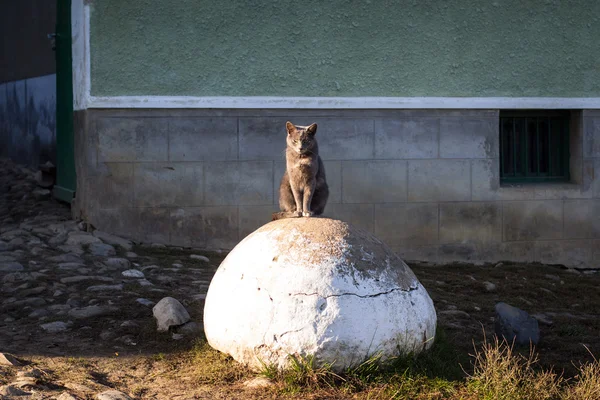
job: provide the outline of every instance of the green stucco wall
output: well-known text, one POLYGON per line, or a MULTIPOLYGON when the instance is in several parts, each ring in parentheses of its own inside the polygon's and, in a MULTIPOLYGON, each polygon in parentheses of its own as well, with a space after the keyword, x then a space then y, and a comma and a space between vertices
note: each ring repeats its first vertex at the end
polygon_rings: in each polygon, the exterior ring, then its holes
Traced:
POLYGON ((390 1, 376 0, 348 1, 339 0, 301 1, 295 0, 253 1, 231 0, 91 0, 91 92, 97 96, 142 95, 244 96, 493 96, 600 97, 600 0, 438 0, 390 1))

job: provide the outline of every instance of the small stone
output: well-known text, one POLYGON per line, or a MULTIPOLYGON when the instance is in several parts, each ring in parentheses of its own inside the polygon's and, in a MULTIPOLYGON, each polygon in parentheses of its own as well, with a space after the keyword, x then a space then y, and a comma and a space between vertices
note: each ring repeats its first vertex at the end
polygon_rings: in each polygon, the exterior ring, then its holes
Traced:
POLYGON ((124 258, 107 258, 103 263, 107 266, 112 268, 121 269, 126 269, 130 267, 130 261, 124 258))
POLYGON ((141 270, 145 272, 150 270, 159 269, 161 268, 157 265, 149 265, 141 268, 141 270))
POLYGON ((97 285, 88 287, 86 290, 91 292, 102 291, 122 291, 123 289, 123 285, 121 284, 118 284, 114 285, 97 285))
POLYGON ((133 335, 125 335, 121 337, 120 337, 117 339, 116 340, 130 346, 136 346, 137 344, 133 335))
POLYGON ((22 264, 18 262, 14 261, 9 261, 7 262, 0 262, 0 272, 8 273, 13 272, 18 272, 23 270, 24 268, 22 264))
POLYGON ((191 257, 189 258, 193 259, 198 260, 206 262, 208 262, 210 261, 206 256, 193 254, 189 256, 191 257))
POLYGON ((581 274, 577 269, 571 268, 569 268, 565 270, 567 273, 576 274, 574 275, 579 275, 581 274))
POLYGON ((494 268, 499 268, 505 265, 501 262, 497 262, 499 263, 495 264, 494 268))
POLYGON ((120 327, 126 329, 137 329, 139 328, 139 324, 137 322, 129 320, 127 320, 120 324, 120 327))
POLYGON ((495 332, 500 337, 504 337, 510 343, 514 342, 518 345, 529 345, 530 343, 537 344, 539 340, 539 332, 538 321, 526 312, 522 310, 502 302, 495 305, 496 314, 495 319, 495 332))
POLYGON ((154 286, 153 283, 152 283, 146 279, 140 279, 137 281, 140 286, 146 287, 150 286, 154 286))
POLYGON ((172 266, 176 268, 182 268, 183 266, 183 264, 179 263, 173 263, 172 266))
POLYGON ((0 252, 10 251, 12 248, 12 246, 5 242, 0 240, 0 252))
POLYGON ((59 263, 58 265, 58 268, 62 270, 76 270, 82 267, 85 267, 85 264, 80 262, 67 262, 63 263, 59 263))
POLYGON ((65 253, 70 253, 78 255, 82 255, 84 252, 83 248, 79 245, 61 245, 63 246, 58 246, 57 249, 65 253))
POLYGON ((34 368, 34 369, 27 371, 18 371, 17 374, 18 377, 29 377, 39 379, 43 378, 47 374, 40 370, 41 369, 34 368))
POLYGON ((33 387, 37 385, 37 379, 33 377, 19 377, 14 383, 13 381, 13 385, 20 388, 29 387, 33 387))
POLYGON ((132 252, 126 252, 126 257, 131 258, 136 258, 139 256, 136 253, 132 252))
POLYGON ((134 269, 128 269, 130 270, 123 271, 122 274, 124 277, 133 278, 145 278, 145 277, 144 273, 138 270, 134 269))
POLYGON ((32 194, 35 199, 38 200, 46 199, 50 197, 51 193, 48 189, 44 189, 40 188, 32 191, 32 194))
POLYGON ((22 238, 15 238, 9 241, 9 245, 13 247, 14 248, 21 246, 22 246, 26 243, 25 242, 22 238))
POLYGON ((553 325, 553 321, 544 314, 540 313, 536 314, 532 314, 531 316, 534 318, 540 323, 544 325, 549 326, 553 325))
POLYGON ((273 383, 268 378, 264 377, 258 377, 248 380, 243 383, 244 386, 250 388, 263 388, 273 386, 273 383))
POLYGON ((111 282, 115 281, 110 277, 98 276, 83 275, 80 275, 76 276, 62 278, 61 277, 60 282, 64 284, 78 283, 84 281, 88 281, 92 280, 104 282, 111 282))
POLYGON ((81 232, 70 234, 66 242, 67 245, 87 245, 95 243, 103 243, 100 239, 90 234, 81 232))
POLYGON ((48 261, 59 263, 81 263, 82 261, 81 257, 76 254, 69 253, 51 257, 48 258, 48 261))
POLYGON ((55 246, 56 245, 62 245, 67 240, 68 236, 69 235, 65 232, 62 232, 52 237, 48 240, 48 244, 55 246))
POLYGON ((116 390, 109 390, 101 393, 97 394, 96 399, 99 400, 131 400, 131 397, 130 397, 124 393, 116 390))
POLYGON ((561 280, 559 276, 558 275, 550 274, 545 274, 545 277, 548 279, 555 281, 559 281, 561 280))
POLYGON ((108 341, 112 339, 116 336, 114 332, 107 330, 100 332, 100 338, 105 341, 108 341))
MULTIPOLYGON (((88 250, 91 254, 97 256, 110 257, 116 255, 116 251, 112 245, 101 243, 93 243, 89 245, 88 250)), ((100 241, 99 238, 98 241, 100 241)))
POLYGON ((189 321, 190 317, 187 311, 179 301, 171 297, 165 297, 158 302, 153 308, 153 314, 157 322, 157 331, 167 331, 172 326, 176 326, 181 325, 189 321))
POLYGON ((136 301, 138 303, 149 307, 154 305, 155 303, 150 300, 143 298, 137 298, 136 301))
POLYGON ((203 330, 201 325, 193 321, 184 324, 176 329, 177 332, 186 336, 195 336, 200 334, 204 331, 203 330))
POLYGON ((7 353, 0 353, 0 365, 11 366, 21 366, 24 364, 19 360, 13 355, 8 353, 7 353))
POLYGON ((70 298, 66 301, 66 305, 70 307, 76 308, 80 307, 81 303, 80 301, 74 298, 70 298))
POLYGON ((184 335, 182 334, 173 333, 172 335, 172 339, 175 340, 180 340, 184 338, 184 335))
POLYGON ((60 396, 57 397, 57 400, 79 400, 79 398, 67 392, 63 392, 60 396))
POLYGON ((3 385, 5 386, 0 386, 0 395, 3 396, 7 396, 7 398, 13 398, 13 396, 31 396, 31 393, 27 392, 24 391, 20 389, 13 385, 3 385))
POLYGON ((157 243, 153 243, 149 246, 152 248, 158 249, 162 249, 166 248, 166 245, 165 244, 157 243))
POLYGON ((48 311, 45 309, 37 309, 29 314, 28 317, 31 318, 41 318, 45 317, 49 315, 49 311, 48 311))
POLYGON ((495 284, 488 281, 484 281, 486 282, 483 282, 485 288, 487 292, 492 292, 496 290, 496 286, 495 284))
POLYGON ((95 317, 110 314, 119 310, 115 307, 106 307, 93 305, 86 307, 82 308, 78 308, 70 310, 68 314, 70 318, 79 319, 91 318, 95 317))
POLYGON ((126 250, 131 250, 133 246, 132 242, 128 240, 96 229, 93 233, 94 236, 100 239, 105 243, 112 245, 119 246, 126 250))
POLYGON ((68 328, 68 324, 64 322, 60 321, 57 321, 48 323, 40 325, 42 326, 40 327, 45 331, 49 333, 56 333, 66 331, 68 328))

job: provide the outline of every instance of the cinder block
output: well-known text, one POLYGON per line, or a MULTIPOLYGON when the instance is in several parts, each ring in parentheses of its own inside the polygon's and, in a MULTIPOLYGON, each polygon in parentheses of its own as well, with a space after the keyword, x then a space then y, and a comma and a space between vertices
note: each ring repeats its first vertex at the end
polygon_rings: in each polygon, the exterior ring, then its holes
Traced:
POLYGON ((377 237, 393 248, 405 248, 408 246, 414 246, 429 245, 438 243, 438 204, 430 203, 423 203, 413 204, 407 203, 405 204, 376 204, 374 212, 374 232, 377 237))
POLYGON ((413 202, 442 201, 466 201, 471 200, 471 189, 470 162, 467 160, 446 160, 437 159, 433 160, 412 160, 408 161, 408 201, 413 202))
POLYGON ((464 243, 444 244, 439 246, 438 257, 440 263, 446 263, 461 262, 477 264, 495 263, 500 261, 521 262, 533 262, 535 259, 534 246, 534 242, 490 242, 486 243, 464 243))
POLYGON ((126 238, 136 240, 142 240, 142 235, 138 226, 138 214, 137 209, 133 208, 122 208, 105 209, 95 208, 86 208, 87 213, 86 216, 91 224, 96 228, 102 231, 120 236, 126 238))
POLYGON ((238 156, 238 147, 237 118, 172 118, 169 123, 169 161, 175 161, 232 160, 237 160, 238 156))
POLYGON ((189 162, 191 163, 141 163, 135 164, 134 179, 135 177, 135 204, 140 207, 175 206, 179 207, 188 206, 199 206, 203 204, 203 163, 189 162))
POLYGON ((565 200, 564 205, 564 239, 573 239, 596 238, 600 237, 600 200, 592 199, 594 200, 565 200))
POLYGON ((545 201, 525 201, 503 202, 503 224, 504 240, 511 241, 544 240, 559 239, 563 238, 563 205, 561 200, 547 200, 545 201))
POLYGON ((205 204, 214 206, 233 205, 268 205, 273 204, 273 161, 241 161, 239 162, 211 162, 205 164, 205 204))
POLYGON ((297 125, 308 125, 314 122, 318 125, 316 137, 319 145, 319 152, 323 160, 341 160, 372 159, 374 146, 374 124, 372 120, 368 119, 326 118, 309 118, 304 121, 299 119, 297 125))
POLYGON ((346 161, 342 162, 342 203, 370 203, 401 202, 406 201, 407 188, 406 175, 406 161, 395 160, 383 161, 346 161))
POLYGON ((498 120, 494 118, 483 118, 479 119, 463 118, 440 118, 440 158, 499 158, 499 127, 498 120))
POLYGON ((583 120, 584 125, 583 130, 584 134, 583 141, 583 153, 584 157, 589 158, 600 157, 600 117, 584 117, 583 120))
POLYGON ((535 244, 536 261, 546 264, 557 264, 572 268, 592 268, 593 240, 557 240, 555 241, 537 241, 535 244))
POLYGON ((98 174, 90 179, 94 187, 91 199, 97 204, 99 208, 125 208, 133 206, 134 192, 133 188, 134 176, 134 171, 133 164, 129 163, 102 163, 98 165, 98 174))
POLYGON ((168 120, 163 118, 140 118, 136 117, 124 118, 113 118, 109 117, 97 119, 99 162, 138 161, 168 161, 168 120))
POLYGON ((438 158, 439 140, 439 119, 435 118, 406 118, 404 119, 380 119, 375 122, 375 158, 380 159, 413 159, 434 158, 438 158))
POLYGON ((430 246, 411 246, 405 247, 393 248, 394 252, 403 260, 407 262, 416 261, 436 263, 438 262, 438 245, 432 245, 430 246))
POLYGON ((328 203, 325 210, 324 216, 344 221, 362 229, 372 233, 374 230, 374 206, 371 204, 346 204, 328 203))
POLYGON ((536 189, 541 191, 540 185, 522 184, 500 185, 499 163, 499 159, 479 159, 475 160, 471 160, 472 192, 472 201, 483 201, 504 200, 508 201, 515 200, 525 200, 534 199, 536 194, 536 189))
POLYGON ((203 216, 203 220, 207 242, 206 245, 208 249, 232 249, 239 242, 239 230, 238 207, 230 207, 224 206, 222 207, 205 207, 200 211, 203 216))
POLYGON ((600 158, 598 158, 593 161, 593 168, 591 176, 589 174, 590 180, 590 186, 592 187, 593 197, 596 198, 600 198, 600 158))
POLYGON ((592 243, 593 247, 592 262, 592 268, 596 269, 600 269, 600 240, 594 240, 592 243))
POLYGON ((239 206, 239 240, 242 240, 251 233, 260 227, 270 222, 272 217, 272 213, 278 211, 278 207, 271 205, 267 205, 263 206, 239 206))
POLYGON ((329 194, 328 203, 340 203, 342 198, 342 172, 341 161, 324 161, 324 167, 326 172, 326 176, 329 190, 329 194))
POLYGON ((139 237, 143 242, 152 243, 169 243, 170 239, 170 210, 167 208, 155 208, 139 208, 135 209, 137 214, 136 216, 137 224, 136 222, 137 232, 136 237, 139 237))
POLYGON ((197 247, 202 248, 206 246, 206 237, 204 224, 203 209, 199 207, 186 207, 184 208, 175 208, 170 210, 170 243, 173 245, 187 247, 197 247))
MULTIPOLYGON (((279 205, 279 191, 282 178, 285 172, 286 166, 285 161, 274 161, 273 188, 273 194, 274 192, 273 200, 273 204, 277 206, 279 205)), ((327 174, 327 167, 326 172, 327 174)))
POLYGON ((461 202, 457 203, 440 203, 440 243, 477 243, 502 242, 502 207, 500 202, 482 202, 466 203, 461 202))
POLYGON ((286 123, 287 119, 284 117, 255 117, 251 118, 239 118, 239 160, 277 160, 284 159, 286 144, 286 123))

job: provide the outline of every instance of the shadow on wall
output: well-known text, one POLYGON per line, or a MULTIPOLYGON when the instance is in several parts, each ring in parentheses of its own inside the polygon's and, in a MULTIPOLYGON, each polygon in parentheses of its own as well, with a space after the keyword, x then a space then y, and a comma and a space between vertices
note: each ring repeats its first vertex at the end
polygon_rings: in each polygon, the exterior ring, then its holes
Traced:
POLYGON ((55 155, 56 137, 56 75, 53 74, 24 80, 0 84, 0 157, 7 157, 18 163, 28 165, 35 168, 40 164, 50 161, 56 165, 55 155))

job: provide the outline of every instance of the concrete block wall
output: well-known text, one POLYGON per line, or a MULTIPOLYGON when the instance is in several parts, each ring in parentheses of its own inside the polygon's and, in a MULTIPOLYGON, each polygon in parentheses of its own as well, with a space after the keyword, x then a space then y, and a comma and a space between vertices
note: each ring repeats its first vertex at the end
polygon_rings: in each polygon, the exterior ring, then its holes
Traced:
POLYGON ((78 187, 76 205, 79 213, 98 228, 148 242, 160 242, 183 246, 230 249, 252 231, 270 220, 270 214, 278 209, 278 186, 284 170, 285 120, 301 125, 318 122, 317 136, 331 192, 325 215, 353 223, 375 234, 406 259, 445 263, 454 262, 536 261, 582 268, 600 268, 600 111, 573 112, 571 140, 571 183, 500 186, 498 110, 473 110, 453 111, 429 110, 90 110, 76 113, 78 187))

